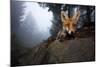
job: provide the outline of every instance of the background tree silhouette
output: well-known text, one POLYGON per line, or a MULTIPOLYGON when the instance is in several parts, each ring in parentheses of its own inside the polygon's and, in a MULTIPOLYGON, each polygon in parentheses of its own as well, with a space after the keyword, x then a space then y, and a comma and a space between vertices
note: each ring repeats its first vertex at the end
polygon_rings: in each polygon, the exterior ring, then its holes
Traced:
POLYGON ((74 8, 78 8, 76 9, 80 10, 81 14, 80 18, 78 22, 78 28, 80 29, 83 25, 87 23, 88 24, 90 22, 95 22, 95 7, 93 6, 88 6, 78 5, 66 4, 62 4, 48 3, 39 3, 41 7, 45 8, 46 7, 50 8, 48 10, 48 11, 52 11, 53 15, 53 18, 51 22, 52 22, 52 26, 50 30, 51 35, 54 37, 56 37, 56 36, 58 32, 62 27, 61 19, 60 16, 61 10, 66 11, 68 11, 68 15, 69 17, 74 15, 74 8))

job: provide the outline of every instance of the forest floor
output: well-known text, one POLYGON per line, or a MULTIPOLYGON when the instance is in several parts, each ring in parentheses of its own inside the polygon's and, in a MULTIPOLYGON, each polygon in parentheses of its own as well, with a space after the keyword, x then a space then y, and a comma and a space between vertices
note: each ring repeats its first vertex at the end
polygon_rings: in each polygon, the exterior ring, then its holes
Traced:
POLYGON ((49 64, 64 63, 80 62, 91 61, 95 61, 95 29, 94 24, 92 27, 92 25, 90 26, 84 26, 80 31, 76 33, 75 38, 76 39, 66 40, 62 41, 64 42, 59 42, 58 40, 54 40, 49 42, 44 42, 39 45, 34 47, 30 50, 27 52, 26 52, 20 56, 18 61, 19 65, 34 65, 45 64, 49 64))

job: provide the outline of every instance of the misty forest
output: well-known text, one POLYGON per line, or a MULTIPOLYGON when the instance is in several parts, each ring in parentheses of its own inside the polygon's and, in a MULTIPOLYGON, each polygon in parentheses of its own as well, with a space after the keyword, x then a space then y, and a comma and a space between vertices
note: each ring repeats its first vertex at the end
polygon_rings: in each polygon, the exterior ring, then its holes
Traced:
POLYGON ((48 64, 65 63, 80 62, 91 61, 95 61, 95 6, 83 5, 64 4, 52 3, 37 2, 17 1, 11 1, 11 65, 14 66, 18 66, 33 65, 48 64), (80 15, 78 20, 77 27, 76 31, 74 35, 74 38, 66 37, 64 40, 60 41, 56 39, 60 30, 63 28, 63 23, 61 19, 61 11, 63 11, 67 12, 68 16, 68 17, 72 17, 77 11, 80 11, 80 15))

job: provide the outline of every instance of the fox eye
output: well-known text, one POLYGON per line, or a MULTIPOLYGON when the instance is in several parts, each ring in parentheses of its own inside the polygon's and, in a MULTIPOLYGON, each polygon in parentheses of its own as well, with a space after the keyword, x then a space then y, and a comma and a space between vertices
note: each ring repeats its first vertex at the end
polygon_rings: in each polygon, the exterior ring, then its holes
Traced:
POLYGON ((70 24, 65 24, 67 26, 70 24))
POLYGON ((76 26, 78 24, 73 24, 73 26, 76 26))

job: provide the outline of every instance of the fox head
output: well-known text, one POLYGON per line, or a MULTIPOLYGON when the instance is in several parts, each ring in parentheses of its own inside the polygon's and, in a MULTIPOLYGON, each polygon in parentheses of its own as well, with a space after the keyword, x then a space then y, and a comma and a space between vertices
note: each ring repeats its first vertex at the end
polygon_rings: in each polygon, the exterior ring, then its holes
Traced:
POLYGON ((71 35, 75 33, 76 32, 78 20, 80 15, 80 11, 78 11, 71 17, 67 17, 69 16, 65 13, 67 12, 61 11, 61 20, 63 23, 62 24, 63 26, 63 30, 67 31, 68 34, 71 35))

